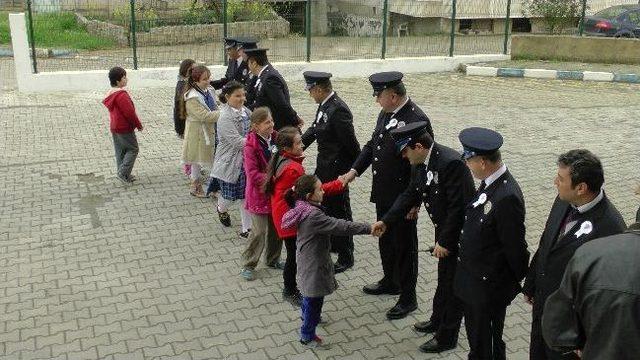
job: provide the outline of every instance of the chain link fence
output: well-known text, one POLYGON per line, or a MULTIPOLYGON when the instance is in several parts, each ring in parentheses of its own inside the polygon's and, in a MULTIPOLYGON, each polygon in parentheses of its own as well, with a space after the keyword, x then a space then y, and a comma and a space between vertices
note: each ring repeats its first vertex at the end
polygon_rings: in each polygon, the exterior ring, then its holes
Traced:
POLYGON ((130 68, 145 68, 175 66, 186 57, 208 64, 224 64, 226 60, 222 41, 223 37, 250 36, 259 39, 259 46, 268 48, 271 61, 309 61, 339 59, 366 59, 423 56, 448 56, 473 54, 508 53, 511 34, 519 32, 553 33, 594 35, 595 24, 591 23, 592 15, 608 7, 622 5, 640 7, 636 0, 292 0, 27 0, 22 3, 26 9, 34 71, 83 70, 104 69, 117 64, 130 68), (556 4, 564 6, 562 13, 548 12, 556 4))

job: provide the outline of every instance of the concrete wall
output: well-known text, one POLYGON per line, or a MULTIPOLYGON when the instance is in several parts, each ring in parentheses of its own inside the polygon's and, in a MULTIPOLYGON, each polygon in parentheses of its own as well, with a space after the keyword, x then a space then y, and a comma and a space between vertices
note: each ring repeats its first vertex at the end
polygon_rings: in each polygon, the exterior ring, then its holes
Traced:
POLYGON ((79 23, 85 26, 88 32, 92 34, 111 39, 115 40, 119 45, 124 46, 129 46, 128 29, 114 24, 97 20, 90 20, 78 13, 75 13, 76 18, 79 23))
POLYGON ((572 61, 600 63, 640 64, 640 40, 632 39, 601 38, 569 36, 513 35, 511 43, 511 54, 513 58, 572 61))
MULTIPOLYGON (((291 81, 303 79, 302 73, 309 70, 328 71, 336 78, 367 77, 375 72, 396 70, 406 73, 418 73, 452 71, 458 68, 459 64, 469 64, 479 62, 507 60, 510 56, 500 54, 477 55, 446 57, 399 58, 382 60, 320 61, 308 63, 302 62, 273 63, 286 80, 291 81)), ((9 15, 17 82, 19 91, 29 93, 63 91, 81 91, 106 90, 109 86, 106 80, 107 69, 99 71, 68 71, 32 74, 24 13, 9 15)), ((131 88, 156 87, 174 87, 178 67, 128 70, 128 76, 131 88)), ((223 74, 225 69, 222 65, 209 66, 213 74, 223 74)))

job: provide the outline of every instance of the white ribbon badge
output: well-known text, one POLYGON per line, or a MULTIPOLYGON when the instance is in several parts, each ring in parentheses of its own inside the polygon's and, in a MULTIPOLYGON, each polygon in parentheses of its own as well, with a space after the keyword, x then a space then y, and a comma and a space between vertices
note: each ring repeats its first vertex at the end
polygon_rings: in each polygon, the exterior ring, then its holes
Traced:
POLYGON ((578 239, 581 235, 586 235, 592 232, 593 230, 593 226, 591 222, 589 221, 584 221, 581 225, 579 230, 575 233, 575 235, 578 239))
POLYGON ((319 111, 317 117, 316 121, 320 121, 321 120, 323 116, 323 112, 321 111, 319 111))
POLYGON ((487 195, 484 193, 482 193, 476 201, 472 204, 474 208, 478 207, 478 206, 483 204, 485 203, 487 199, 487 195))
POLYGON ((427 174, 427 181, 426 185, 429 186, 434 178, 434 173, 433 175, 432 171, 428 171, 427 174))
POLYGON ((388 124, 387 124, 385 128, 388 130, 393 127, 397 126, 398 122, 398 120, 394 118, 392 118, 388 124))

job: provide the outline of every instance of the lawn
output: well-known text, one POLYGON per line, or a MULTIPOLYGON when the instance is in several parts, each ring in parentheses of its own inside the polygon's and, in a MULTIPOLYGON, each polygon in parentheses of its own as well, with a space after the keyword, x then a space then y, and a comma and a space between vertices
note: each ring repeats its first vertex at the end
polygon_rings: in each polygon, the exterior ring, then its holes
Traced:
MULTIPOLYGON (((117 43, 114 40, 89 34, 84 27, 78 24, 73 13, 43 13, 34 15, 34 30, 35 46, 39 48, 75 49, 82 50, 94 50, 112 48, 116 47, 117 43)), ((8 13, 4 12, 0 12, 0 44, 9 44, 10 38, 8 20, 8 13)))

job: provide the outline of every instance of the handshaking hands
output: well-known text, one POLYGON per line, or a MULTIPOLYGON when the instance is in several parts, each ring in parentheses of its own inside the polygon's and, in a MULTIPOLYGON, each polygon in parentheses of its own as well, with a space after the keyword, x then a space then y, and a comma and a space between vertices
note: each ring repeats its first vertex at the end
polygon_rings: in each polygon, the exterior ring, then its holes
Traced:
POLYGON ((377 221, 376 223, 372 224, 371 229, 371 235, 377 237, 378 237, 382 236, 387 229, 387 227, 385 223, 381 221, 377 221))

